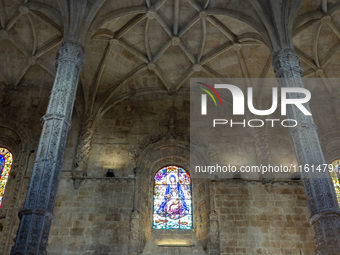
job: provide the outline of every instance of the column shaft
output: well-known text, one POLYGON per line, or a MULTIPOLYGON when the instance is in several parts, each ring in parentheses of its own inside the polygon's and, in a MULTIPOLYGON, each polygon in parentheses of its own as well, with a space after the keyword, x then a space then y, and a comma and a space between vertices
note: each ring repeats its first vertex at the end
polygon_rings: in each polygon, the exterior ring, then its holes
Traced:
POLYGON ((46 254, 46 250, 50 227, 54 218, 53 212, 59 180, 67 136, 70 125, 73 108, 79 76, 84 59, 84 55, 82 46, 74 42, 68 41, 64 41, 58 51, 56 67, 56 75, 51 94, 46 114, 43 118, 43 129, 41 135, 28 191, 26 197, 24 208, 20 211, 19 216, 21 220, 15 241, 15 245, 12 248, 11 254, 15 255, 24 254, 46 254))
MULTIPOLYGON (((333 185, 328 172, 313 172, 309 171, 302 174, 302 179, 311 216, 310 222, 314 229, 317 248, 315 254, 330 255, 339 254, 340 248, 340 240, 335 237, 340 236, 340 217, 338 204, 333 185)), ((297 120, 298 125, 290 129, 290 133, 294 146, 298 164, 303 166, 308 164, 309 166, 314 165, 315 168, 320 165, 326 163, 324 157, 320 144, 315 124, 312 116, 305 115, 294 105, 287 105, 287 118, 297 120)), ((277 77, 281 87, 293 87, 304 88, 303 84, 299 62, 299 58, 293 49, 287 48, 280 50, 273 55, 273 66, 277 77)), ((287 98, 298 98, 302 95, 295 93, 290 93, 287 98)), ((309 104, 303 105, 310 111, 309 104)))

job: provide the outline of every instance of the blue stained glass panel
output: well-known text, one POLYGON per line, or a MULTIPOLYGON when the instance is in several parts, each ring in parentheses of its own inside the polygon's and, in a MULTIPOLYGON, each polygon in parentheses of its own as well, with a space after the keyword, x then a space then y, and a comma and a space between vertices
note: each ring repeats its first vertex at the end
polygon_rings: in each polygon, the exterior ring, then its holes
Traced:
POLYGON ((180 224, 180 229, 192 229, 192 217, 190 214, 180 219, 179 226, 180 224))
POLYGON ((1 178, 1 177, 5 163, 5 157, 4 156, 0 154, 0 180, 1 178))
POLYGON ((182 168, 177 166, 168 166, 162 168, 155 174, 154 181, 154 191, 153 224, 153 229, 193 229, 192 216, 191 183, 190 175, 182 168))

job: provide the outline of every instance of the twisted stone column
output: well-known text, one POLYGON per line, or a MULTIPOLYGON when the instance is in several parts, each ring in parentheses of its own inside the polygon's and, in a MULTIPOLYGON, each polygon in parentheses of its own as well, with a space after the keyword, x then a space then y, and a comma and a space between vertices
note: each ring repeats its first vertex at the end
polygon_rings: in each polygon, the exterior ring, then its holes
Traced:
POLYGON ((78 139, 74 164, 74 168, 72 170, 72 177, 74 181, 74 188, 78 190, 82 182, 87 175, 86 171, 91 145, 93 135, 93 131, 92 127, 93 121, 90 117, 82 123, 79 134, 78 139))
POLYGON ((77 43, 70 41, 64 41, 58 51, 56 67, 56 75, 51 94, 46 114, 43 118, 43 128, 40 139, 31 179, 25 202, 24 207, 19 213, 20 223, 14 245, 11 252, 12 255, 27 254, 46 254, 47 245, 50 227, 54 217, 53 212, 59 180, 67 136, 71 123, 71 118, 76 92, 79 76, 84 58, 84 54, 82 46, 77 43))
MULTIPOLYGON (((315 231, 316 251, 316 255, 334 255, 339 254, 340 248, 340 217, 339 208, 331 179, 328 172, 309 172, 302 173, 302 179, 311 216, 309 220, 315 231)), ((299 165, 312 165, 316 166, 326 163, 324 157, 319 141, 315 124, 312 116, 305 116, 295 105, 287 105, 287 115, 288 119, 295 119, 298 123, 297 127, 290 128, 290 133, 294 146, 297 159, 299 165)), ((298 55, 290 48, 283 48, 275 53, 273 57, 273 66, 277 77, 281 87, 294 87, 303 88, 303 84, 301 76, 301 72, 298 55)), ((299 98, 299 94, 291 93, 287 98, 299 98)), ((308 103, 303 105, 310 111, 308 103)))
POLYGON ((93 132, 92 128, 93 120, 90 118, 83 122, 83 123, 81 127, 80 132, 78 139, 78 143, 76 151, 75 162, 74 164, 75 168, 80 170, 84 170, 84 167, 86 167, 92 142, 93 132))

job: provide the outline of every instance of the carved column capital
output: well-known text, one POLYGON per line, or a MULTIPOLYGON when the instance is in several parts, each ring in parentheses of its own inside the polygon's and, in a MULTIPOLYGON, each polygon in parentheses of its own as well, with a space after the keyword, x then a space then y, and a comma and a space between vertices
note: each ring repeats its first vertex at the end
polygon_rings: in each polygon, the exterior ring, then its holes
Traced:
POLYGON ((62 63, 66 61, 68 61, 73 62, 76 66, 77 68, 81 68, 83 63, 85 60, 85 55, 83 47, 79 42, 77 42, 69 40, 64 40, 58 50, 56 60, 56 69, 62 63))
POLYGON ((290 78, 297 77, 301 78, 301 71, 299 57, 292 48, 283 48, 273 54, 273 67, 277 78, 290 78))

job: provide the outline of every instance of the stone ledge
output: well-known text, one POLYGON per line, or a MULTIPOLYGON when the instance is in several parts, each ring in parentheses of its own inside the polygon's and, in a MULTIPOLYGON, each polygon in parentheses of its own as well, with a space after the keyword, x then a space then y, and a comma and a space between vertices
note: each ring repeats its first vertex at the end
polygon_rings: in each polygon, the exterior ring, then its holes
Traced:
MULTIPOLYGON (((129 183, 136 180, 136 178, 134 177, 80 177, 82 178, 77 178, 78 180, 85 181, 89 181, 96 182, 94 181, 105 182, 129 182, 129 183)), ((71 177, 62 177, 59 179, 66 179, 73 180, 73 178, 71 177)))

